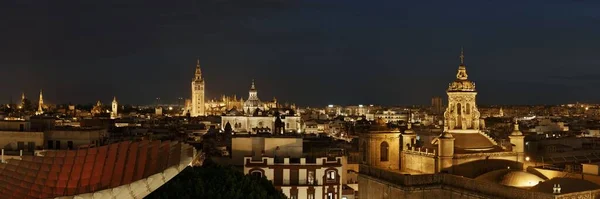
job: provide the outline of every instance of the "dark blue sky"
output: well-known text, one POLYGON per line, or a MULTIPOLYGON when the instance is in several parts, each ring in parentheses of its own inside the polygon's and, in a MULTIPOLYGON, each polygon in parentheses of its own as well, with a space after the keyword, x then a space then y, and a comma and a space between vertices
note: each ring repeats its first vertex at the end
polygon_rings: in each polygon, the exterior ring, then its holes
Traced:
POLYGON ((460 47, 464 45, 469 78, 477 82, 480 104, 544 104, 574 102, 600 102, 600 1, 568 0, 489 1, 475 0, 454 1, 436 0, 427 1, 289 0, 175 0, 171 1, 147 0, 60 1, 9 0, 0 2, 0 66, 4 74, 0 81, 0 101, 6 101, 12 96, 15 101, 23 90, 32 99, 42 87, 46 100, 55 103, 90 103, 100 99, 107 104, 115 94, 122 103, 151 103, 155 97, 161 97, 164 102, 174 102, 177 97, 188 97, 196 57, 200 58, 209 98, 231 93, 246 98, 251 79, 255 78, 261 99, 267 100, 275 96, 282 101, 294 101, 301 105, 322 106, 329 104, 427 104, 434 95, 444 96, 447 84, 455 78, 460 47))

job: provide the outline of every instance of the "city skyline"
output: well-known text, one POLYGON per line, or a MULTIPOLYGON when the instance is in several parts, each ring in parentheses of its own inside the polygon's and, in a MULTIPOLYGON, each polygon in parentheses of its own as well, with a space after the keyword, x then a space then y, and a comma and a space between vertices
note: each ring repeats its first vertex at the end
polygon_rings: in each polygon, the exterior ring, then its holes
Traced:
POLYGON ((420 2, 376 2, 366 5, 358 1, 349 1, 339 4, 308 0, 298 1, 274 1, 270 0, 234 1, 211 1, 162 5, 159 1, 150 1, 139 4, 112 1, 67 3, 0 3, 0 11, 7 20, 0 37, 12 39, 0 47, 0 67, 7 69, 6 77, 0 80, 4 92, 0 97, 0 102, 17 101, 22 91, 33 100, 40 89, 44 89, 44 99, 49 103, 91 103, 101 100, 106 104, 116 95, 124 104, 152 104, 156 96, 165 99, 190 98, 189 82, 193 77, 196 57, 200 58, 203 76, 206 80, 206 99, 235 94, 245 98, 251 81, 255 79, 262 99, 275 97, 282 101, 294 102, 302 106, 323 106, 329 104, 428 104, 432 96, 444 96, 446 83, 452 80, 459 63, 458 54, 462 45, 465 49, 465 61, 471 78, 483 92, 478 97, 480 104, 553 104, 581 102, 600 103, 600 93, 595 92, 598 82, 600 60, 595 55, 600 51, 599 42, 595 37, 600 30, 597 3, 586 1, 556 1, 543 4, 535 0, 517 4, 468 1, 456 3, 437 1, 432 4, 420 2))

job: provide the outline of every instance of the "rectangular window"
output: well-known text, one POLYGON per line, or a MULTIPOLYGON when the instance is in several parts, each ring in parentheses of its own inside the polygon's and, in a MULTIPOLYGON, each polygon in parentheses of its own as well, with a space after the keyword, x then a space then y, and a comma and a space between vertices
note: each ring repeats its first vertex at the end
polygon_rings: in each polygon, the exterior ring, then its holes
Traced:
POLYGON ((61 145, 60 141, 56 141, 56 148, 54 149, 61 149, 61 146, 60 143, 61 145))
POLYGON ((17 142, 18 148, 18 150, 24 150, 25 148, 24 142, 17 142))
POLYGON ((35 151, 35 142, 28 142, 28 150, 31 152, 35 151))
POLYGON ((48 140, 47 143, 47 149, 53 149, 54 148, 53 144, 54 146, 54 142, 52 140, 48 140))
POLYGON ((315 199, 315 197, 314 193, 309 193, 308 195, 308 199, 315 199))
POLYGON ((333 193, 328 193, 327 198, 328 199, 333 199, 333 193))
POLYGON ((68 141, 67 145, 68 143, 68 148, 69 150, 73 149, 73 141, 68 141))

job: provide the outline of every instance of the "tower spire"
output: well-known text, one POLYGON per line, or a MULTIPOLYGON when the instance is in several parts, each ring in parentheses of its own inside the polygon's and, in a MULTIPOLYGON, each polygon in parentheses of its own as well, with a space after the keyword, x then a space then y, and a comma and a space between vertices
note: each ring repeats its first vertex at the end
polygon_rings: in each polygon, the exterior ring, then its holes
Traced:
POLYGON ((460 57, 460 64, 463 65, 464 65, 464 50, 462 46, 461 49, 461 53, 459 57, 460 57))
POLYGON ((466 70, 466 66, 464 64, 464 51, 462 47, 461 48, 461 52, 459 58, 461 63, 460 63, 458 71, 456 77, 460 80, 467 80, 468 76, 466 70))
POLYGON ((252 79, 251 90, 256 90, 255 85, 255 81, 256 80, 252 79))
POLYGON ((199 58, 197 58, 197 61, 195 73, 195 80, 200 80, 202 77, 202 75, 199 62, 199 58))
POLYGON ((36 113, 39 115, 43 114, 43 91, 44 90, 40 89, 39 99, 38 110, 36 113))

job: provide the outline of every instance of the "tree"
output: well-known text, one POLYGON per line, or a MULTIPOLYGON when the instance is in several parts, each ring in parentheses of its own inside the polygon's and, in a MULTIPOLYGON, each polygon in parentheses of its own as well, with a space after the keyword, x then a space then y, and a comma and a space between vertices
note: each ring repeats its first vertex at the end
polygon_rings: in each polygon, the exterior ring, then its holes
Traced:
POLYGON ((231 133, 233 130, 230 123, 228 121, 225 126, 224 131, 226 134, 231 134, 231 133))
POLYGON ((253 199, 282 199, 286 198, 284 194, 276 189, 264 176, 261 178, 254 176, 246 175, 232 167, 219 166, 211 162, 208 158, 201 167, 188 167, 175 177, 145 198, 151 199, 156 198, 192 198, 233 199, 244 198, 253 199))

